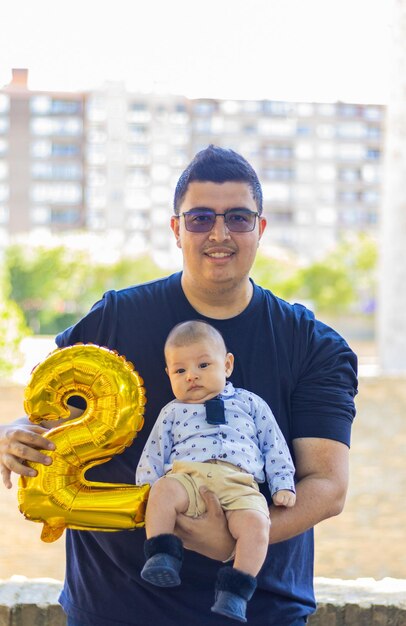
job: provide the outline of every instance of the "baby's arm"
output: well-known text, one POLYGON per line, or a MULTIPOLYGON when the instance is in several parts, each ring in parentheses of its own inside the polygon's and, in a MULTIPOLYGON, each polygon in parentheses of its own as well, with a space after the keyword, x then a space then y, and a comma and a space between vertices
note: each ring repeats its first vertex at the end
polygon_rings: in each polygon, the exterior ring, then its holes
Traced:
POLYGON ((296 494, 289 490, 279 490, 273 494, 272 499, 274 505, 277 506, 293 507, 296 501, 296 494))
POLYGON ((165 465, 170 457, 172 445, 172 434, 171 432, 174 412, 167 405, 161 411, 144 447, 136 472, 136 485, 148 484, 153 485, 165 472, 165 465))
POLYGON ((259 401, 255 411, 254 418, 257 428, 258 443, 264 458, 264 468, 273 500, 277 493, 285 494, 285 496, 281 495, 273 502, 278 506, 293 506, 294 502, 288 505, 283 502, 284 499, 291 500, 290 496, 286 498, 286 492, 294 496, 295 492, 295 480, 294 482, 295 468, 291 456, 289 448, 283 434, 269 406, 262 399, 258 398, 259 401))

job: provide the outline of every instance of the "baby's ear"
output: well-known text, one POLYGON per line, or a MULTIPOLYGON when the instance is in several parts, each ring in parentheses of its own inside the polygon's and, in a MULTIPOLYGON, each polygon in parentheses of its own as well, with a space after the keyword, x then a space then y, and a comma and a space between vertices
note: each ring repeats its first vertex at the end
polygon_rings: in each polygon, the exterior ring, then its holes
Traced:
POLYGON ((169 376, 168 368, 166 367, 165 366, 165 371, 168 376, 169 376))
POLYGON ((232 353, 228 352, 226 355, 225 363, 225 367, 226 377, 228 378, 231 374, 233 370, 234 364, 234 356, 232 353))

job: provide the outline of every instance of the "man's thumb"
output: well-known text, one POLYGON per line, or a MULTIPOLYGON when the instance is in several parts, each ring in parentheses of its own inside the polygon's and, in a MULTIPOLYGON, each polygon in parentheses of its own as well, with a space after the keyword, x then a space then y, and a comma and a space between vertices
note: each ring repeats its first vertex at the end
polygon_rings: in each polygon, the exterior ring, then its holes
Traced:
POLYGON ((213 514, 223 515, 222 508, 219 500, 215 493, 211 491, 205 486, 201 486, 199 491, 205 503, 207 511, 213 514))

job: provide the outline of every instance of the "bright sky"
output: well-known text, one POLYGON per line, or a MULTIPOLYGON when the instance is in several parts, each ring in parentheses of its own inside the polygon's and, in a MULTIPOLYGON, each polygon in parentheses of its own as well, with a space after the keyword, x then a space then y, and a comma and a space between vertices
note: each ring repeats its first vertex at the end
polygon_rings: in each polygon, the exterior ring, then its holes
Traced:
POLYGON ((392 0, 70 0, 66 3, 55 0, 5 0, 0 10, 0 86, 10 82, 12 67, 28 67, 31 89, 80 90, 100 86, 106 80, 123 80, 130 90, 157 88, 196 97, 260 98, 313 101, 387 102, 389 88, 392 0))

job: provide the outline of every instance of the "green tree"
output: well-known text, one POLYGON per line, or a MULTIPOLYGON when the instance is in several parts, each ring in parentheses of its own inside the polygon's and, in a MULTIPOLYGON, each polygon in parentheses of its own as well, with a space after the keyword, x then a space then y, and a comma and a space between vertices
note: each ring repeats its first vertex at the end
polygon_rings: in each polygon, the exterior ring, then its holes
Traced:
MULTIPOLYGON (((66 312, 65 301, 72 297, 71 289, 83 279, 83 274, 86 270, 86 263, 77 255, 73 256, 65 247, 46 248, 42 247, 30 249, 17 245, 12 245, 6 252, 6 264, 9 270, 11 286, 11 298, 17 302, 23 311, 29 326, 36 333, 44 333, 51 332, 55 319, 63 317, 66 312)), ((72 298, 74 302, 75 296, 74 292, 72 298)))
POLYGON ((32 249, 27 249, 14 244, 6 251, 6 263, 11 277, 11 296, 22 309, 28 324, 35 333, 53 334, 74 323, 88 311, 89 307, 109 289, 119 289, 129 285, 154 279, 166 273, 162 270, 147 256, 136 258, 123 258, 112 264, 94 263, 86 252, 74 252, 63 246, 52 248, 37 247, 32 249))
POLYGON ((22 364, 22 356, 20 352, 20 344, 22 339, 29 334, 29 330, 25 322, 24 316, 21 310, 16 303, 10 300, 10 293, 11 289, 8 278, 4 270, 0 274, 0 376, 7 376, 11 374, 15 368, 22 364))
POLYGON ((253 269, 254 279, 288 301, 308 302, 318 312, 333 314, 373 311, 371 304, 374 300, 376 284, 377 246, 373 238, 365 234, 360 234, 342 240, 337 246, 322 259, 311 263, 304 267, 300 266, 297 260, 276 259, 259 255, 253 269))

